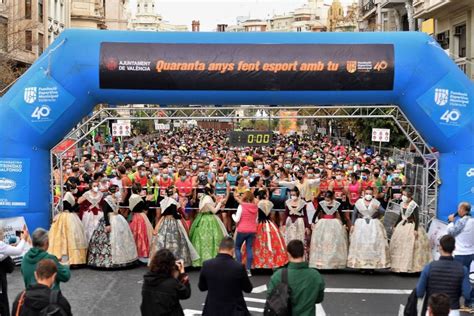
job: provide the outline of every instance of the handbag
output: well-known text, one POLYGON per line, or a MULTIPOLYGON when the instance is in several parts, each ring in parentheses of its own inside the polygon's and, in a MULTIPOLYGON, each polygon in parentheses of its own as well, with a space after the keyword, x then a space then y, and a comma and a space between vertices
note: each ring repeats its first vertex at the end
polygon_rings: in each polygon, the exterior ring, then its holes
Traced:
POLYGON ((0 263, 0 267, 4 272, 9 274, 13 272, 15 268, 15 263, 11 257, 9 256, 5 257, 0 263))

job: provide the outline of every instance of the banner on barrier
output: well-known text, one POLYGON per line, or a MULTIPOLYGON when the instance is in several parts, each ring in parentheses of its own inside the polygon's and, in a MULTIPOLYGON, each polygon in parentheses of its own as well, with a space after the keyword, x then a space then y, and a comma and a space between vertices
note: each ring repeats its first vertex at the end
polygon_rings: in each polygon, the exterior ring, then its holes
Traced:
POLYGON ((6 158, 0 158, 0 208, 27 208, 29 205, 29 194, 30 172, 30 159, 6 158))
POLYGON ((172 44, 103 42, 100 48, 100 88, 105 89, 195 90, 244 90, 289 91, 318 90, 337 91, 392 90, 394 81, 394 48, 392 44, 172 44))
MULTIPOLYGON (((10 244, 14 239, 19 240, 15 233, 18 231, 22 231, 26 227, 26 223, 24 217, 20 216, 21 217, 4 218, 0 220, 0 227, 3 231, 4 235, 3 241, 7 244, 10 244)), ((28 241, 23 248, 23 253, 19 256, 13 256, 12 258, 16 264, 20 263, 22 258, 27 251, 31 248, 31 245, 28 241)), ((27 240, 31 240, 29 235, 27 240)))
POLYGON ((432 219, 432 220, 429 226, 428 234, 432 255, 433 260, 438 260, 440 256, 439 252, 438 251, 439 241, 441 237, 447 234, 447 224, 437 219, 432 219))

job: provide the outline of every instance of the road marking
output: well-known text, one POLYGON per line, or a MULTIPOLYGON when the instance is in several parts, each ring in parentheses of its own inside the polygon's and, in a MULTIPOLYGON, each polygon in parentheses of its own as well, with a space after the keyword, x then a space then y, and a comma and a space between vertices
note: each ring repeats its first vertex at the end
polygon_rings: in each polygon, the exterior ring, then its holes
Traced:
POLYGON ((184 310, 183 311, 185 316, 201 315, 202 313, 202 311, 196 310, 186 309, 184 310))
POLYGON ((267 285, 265 284, 254 288, 253 287, 252 293, 256 293, 256 294, 265 292, 266 290, 267 292, 267 285))
POLYGON ((265 309, 261 308, 247 307, 247 308, 249 311, 262 313, 265 311, 263 310, 265 309))
MULTIPOLYGON (((413 291, 409 289, 375 289, 355 288, 326 288, 325 291, 327 293, 342 293, 365 294, 381 294, 398 295, 402 295, 409 294, 413 291)), ((252 293, 262 293, 268 290, 266 285, 262 285, 253 289, 252 293)))
POLYGON ((354 288, 326 288, 325 291, 327 293, 344 293, 365 294, 388 294, 392 295, 403 294, 409 294, 414 290, 392 289, 374 289, 354 288))
MULTIPOLYGON (((265 299, 261 299, 248 297, 244 297, 244 300, 247 302, 263 304, 265 304, 266 300, 265 299)), ((183 310, 185 316, 201 315, 202 311, 187 309, 183 310)), ((321 304, 316 304, 316 315, 321 316, 326 316, 325 310, 321 304)), ((264 309, 263 308, 259 308, 247 306, 247 309, 252 312, 264 313, 264 309)))
POLYGON ((322 305, 323 304, 316 304, 316 315, 321 316, 326 316, 325 310, 324 309, 322 305))
POLYGON ((267 302, 266 301, 265 299, 252 298, 248 297, 244 297, 244 300, 248 302, 263 303, 267 302))

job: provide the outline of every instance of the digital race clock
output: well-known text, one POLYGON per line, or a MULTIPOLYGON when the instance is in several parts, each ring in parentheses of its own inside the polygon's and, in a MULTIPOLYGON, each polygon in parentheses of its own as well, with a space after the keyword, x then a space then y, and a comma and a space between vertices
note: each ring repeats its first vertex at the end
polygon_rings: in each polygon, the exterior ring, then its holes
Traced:
POLYGON ((229 138, 230 146, 238 147, 255 146, 271 146, 272 142, 272 136, 273 136, 272 132, 250 131, 232 131, 229 138))

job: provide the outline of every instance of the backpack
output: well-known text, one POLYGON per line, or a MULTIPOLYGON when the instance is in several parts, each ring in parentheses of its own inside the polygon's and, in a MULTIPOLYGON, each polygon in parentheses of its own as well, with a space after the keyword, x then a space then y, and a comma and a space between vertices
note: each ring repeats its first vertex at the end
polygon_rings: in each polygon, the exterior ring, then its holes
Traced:
POLYGON ((404 310, 404 316, 417 316, 417 303, 418 299, 416 293, 416 289, 414 289, 409 296, 404 310))
POLYGON ((267 299, 265 305, 264 312, 264 316, 291 316, 291 290, 288 284, 288 269, 283 269, 281 276, 281 282, 274 288, 272 292, 267 299))
POLYGON ((42 309, 39 314, 41 316, 67 316, 67 314, 63 309, 58 303, 58 300, 60 291, 58 290, 52 290, 50 294, 50 298, 49 305, 42 309))

